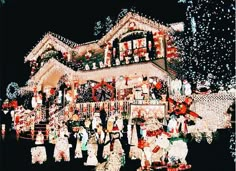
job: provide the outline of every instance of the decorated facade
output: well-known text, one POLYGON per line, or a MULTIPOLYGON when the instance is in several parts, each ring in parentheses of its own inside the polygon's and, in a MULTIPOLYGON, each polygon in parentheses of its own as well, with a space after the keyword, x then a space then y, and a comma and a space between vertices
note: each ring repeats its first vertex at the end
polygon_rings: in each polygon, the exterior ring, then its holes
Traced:
MULTIPOLYGON (((54 159, 58 162, 62 160, 70 162, 68 132, 74 133, 77 140, 75 151, 75 158, 83 158, 84 151, 88 151, 88 157, 84 165, 96 166, 97 170, 119 170, 125 163, 125 152, 121 144, 123 136, 127 136, 127 142, 131 147, 128 156, 132 159, 141 159, 141 169, 160 168, 177 168, 181 170, 186 170, 192 167, 186 160, 188 149, 185 136, 190 133, 198 142, 206 137, 208 143, 212 143, 214 132, 218 129, 231 127, 230 120, 230 115, 226 113, 227 108, 235 97, 234 92, 206 93, 193 94, 191 87, 187 80, 180 80, 173 69, 168 66, 172 59, 177 59, 179 52, 175 45, 173 37, 182 25, 177 23, 166 26, 153 21, 134 13, 129 12, 104 36, 99 40, 78 44, 53 33, 47 33, 25 58, 25 62, 29 63, 31 67, 31 74, 26 86, 20 89, 21 95, 30 95, 30 110, 14 104, 14 128, 18 136, 24 137, 29 132, 32 139, 36 138, 36 143, 48 140, 50 144, 55 144, 54 159), (46 124, 42 139, 37 138, 35 129, 42 122, 46 124), (101 157, 96 155, 100 145, 104 146, 101 157), (100 163, 101 158, 106 162, 100 163)), ((38 162, 42 164, 47 159, 44 147, 32 148, 32 163, 38 162), (37 158, 38 153, 43 155, 37 158)), ((13 104, 5 104, 7 108, 13 104)))

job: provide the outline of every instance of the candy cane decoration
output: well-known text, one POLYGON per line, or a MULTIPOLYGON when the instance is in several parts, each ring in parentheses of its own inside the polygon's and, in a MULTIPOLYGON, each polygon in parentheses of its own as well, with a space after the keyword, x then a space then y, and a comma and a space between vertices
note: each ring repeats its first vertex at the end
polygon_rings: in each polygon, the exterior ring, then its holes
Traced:
POLYGON ((5 135, 5 124, 2 124, 2 130, 1 131, 2 135, 5 135))
POLYGON ((123 112, 123 101, 120 101, 119 104, 119 111, 122 112, 123 112))
POLYGON ((113 101, 110 102, 111 107, 110 108, 110 109, 112 113, 115 109, 115 102, 113 101))
POLYGON ((85 102, 83 105, 83 112, 87 112, 87 104, 85 102))
POLYGON ((106 103, 108 102, 104 103, 104 109, 107 113, 108 111, 108 103, 106 103))
POLYGON ((95 103, 91 103, 91 112, 94 113, 95 111, 95 103))

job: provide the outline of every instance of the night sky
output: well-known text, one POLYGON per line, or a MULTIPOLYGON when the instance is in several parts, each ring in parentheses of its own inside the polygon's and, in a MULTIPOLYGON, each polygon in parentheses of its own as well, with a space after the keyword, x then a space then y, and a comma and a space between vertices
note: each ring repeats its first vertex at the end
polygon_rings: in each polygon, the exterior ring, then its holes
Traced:
POLYGON ((103 0, 99 1, 91 0, 80 1, 76 0, 68 0, 64 1, 54 0, 5 0, 5 4, 1 4, 0 9, 0 51, 1 63, 0 89, 1 87, 0 97, 4 100, 6 87, 10 82, 14 82, 18 83, 20 87, 24 86, 29 77, 30 72, 29 63, 24 63, 24 58, 38 42, 42 39, 43 35, 49 31, 53 32, 77 43, 83 43, 89 41, 96 40, 93 35, 95 22, 100 20, 104 20, 106 16, 110 16, 115 19, 116 19, 122 8, 129 8, 133 7, 139 12, 165 23, 170 23, 183 21, 185 17, 185 8, 183 4, 177 3, 178 0, 157 0, 154 5, 152 0, 103 0))

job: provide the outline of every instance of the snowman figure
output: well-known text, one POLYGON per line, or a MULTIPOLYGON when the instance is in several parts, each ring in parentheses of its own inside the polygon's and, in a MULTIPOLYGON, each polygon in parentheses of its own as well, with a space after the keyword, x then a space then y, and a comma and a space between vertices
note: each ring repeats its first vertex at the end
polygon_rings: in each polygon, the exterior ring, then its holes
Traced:
POLYGON ((191 85, 186 79, 184 80, 183 81, 182 89, 183 95, 184 95, 188 96, 192 94, 191 85))
POLYGON ((90 68, 88 64, 85 65, 85 70, 90 70, 90 68))
POLYGON ((97 69, 96 63, 94 61, 92 69, 95 70, 93 69, 97 69))

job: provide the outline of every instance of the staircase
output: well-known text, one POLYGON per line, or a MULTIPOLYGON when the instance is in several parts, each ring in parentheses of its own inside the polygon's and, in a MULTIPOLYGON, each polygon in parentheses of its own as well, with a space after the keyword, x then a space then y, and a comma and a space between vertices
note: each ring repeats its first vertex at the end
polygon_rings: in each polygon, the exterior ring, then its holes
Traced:
MULTIPOLYGON (((29 140, 35 141, 36 139, 36 137, 38 133, 38 131, 41 131, 43 133, 44 137, 44 141, 47 141, 48 140, 48 136, 46 134, 46 125, 51 123, 49 122, 51 121, 40 121, 39 123, 35 123, 34 128, 34 133, 32 136, 30 129, 29 131, 21 132, 19 136, 17 138, 29 140)), ((55 113, 55 118, 53 119, 56 119, 56 122, 60 122, 64 119, 63 115, 64 117, 64 112, 65 108, 62 108, 61 110, 55 113)))
POLYGON ((38 131, 41 131, 43 133, 44 137, 44 141, 48 140, 48 137, 46 135, 46 125, 49 123, 42 121, 37 124, 35 124, 34 133, 35 134, 31 135, 31 131, 28 131, 20 133, 20 134, 19 138, 24 139, 26 139, 34 141, 36 140, 36 138, 38 131))

